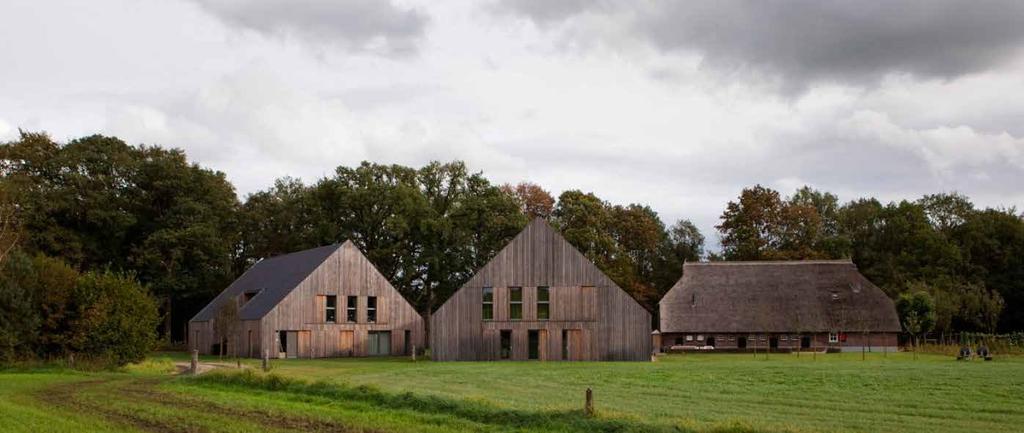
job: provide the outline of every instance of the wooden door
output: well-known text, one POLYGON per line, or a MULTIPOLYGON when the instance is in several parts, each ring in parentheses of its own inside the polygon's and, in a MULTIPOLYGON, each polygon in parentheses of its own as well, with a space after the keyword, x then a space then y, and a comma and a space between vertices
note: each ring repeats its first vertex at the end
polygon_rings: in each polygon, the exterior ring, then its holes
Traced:
POLYGON ((311 338, 311 331, 298 331, 298 356, 305 358, 311 358, 311 346, 310 342, 311 338))
POLYGON ((539 359, 544 361, 549 359, 548 350, 548 346, 549 342, 548 337, 548 330, 542 329, 538 331, 539 333, 539 359))
POLYGON ((583 353, 583 334, 581 329, 568 329, 563 331, 563 360, 576 361, 584 360, 583 353))
POLYGON ((286 337, 285 346, 287 358, 298 358, 298 340, 299 340, 297 331, 288 331, 285 333, 286 337))
POLYGON ((342 330, 340 333, 340 351, 339 356, 348 357, 353 356, 353 349, 354 335, 353 331, 349 330, 342 330))

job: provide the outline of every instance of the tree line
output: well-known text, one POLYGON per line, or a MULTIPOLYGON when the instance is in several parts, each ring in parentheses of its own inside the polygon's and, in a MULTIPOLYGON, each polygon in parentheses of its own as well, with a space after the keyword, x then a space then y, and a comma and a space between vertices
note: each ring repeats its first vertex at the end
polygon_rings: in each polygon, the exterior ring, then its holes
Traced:
MULTIPOLYGON (((683 261, 836 258, 851 258, 870 279, 894 297, 909 291, 928 291, 941 307, 939 324, 949 329, 1021 329, 1024 322, 1019 306, 1024 300, 1024 223, 1013 209, 976 209, 965 197, 950 193, 887 204, 868 198, 840 204, 834 195, 804 187, 788 198, 761 186, 746 189, 725 210, 718 228, 722 251, 706 254, 704 237, 692 222, 684 219, 667 224, 646 204, 614 205, 589 192, 568 190, 555 197, 536 184, 496 185, 461 162, 433 162, 419 168, 366 162, 354 167, 338 167, 333 174, 309 183, 287 177, 241 200, 224 174, 189 162, 183 151, 152 146, 131 146, 115 137, 93 135, 58 144, 44 133, 22 133, 19 139, 0 145, 0 229, 0 254, 5 266, 4 297, 23 292, 42 324, 52 314, 41 305, 42 289, 30 290, 8 281, 6 267, 17 261, 27 270, 36 262, 59 262, 83 277, 107 276, 136 284, 136 290, 156 305, 160 336, 181 340, 186 321, 244 270, 262 258, 351 239, 418 310, 427 317, 534 217, 546 218, 573 244, 618 284, 653 312, 659 299, 681 275, 683 261)), ((42 335, 41 325, 13 325, 0 319, 0 333, 25 328, 24 334, 42 335)))
POLYGON ((969 331, 995 332, 1024 329, 1024 221, 1016 209, 979 209, 965 196, 954 193, 930 194, 914 201, 904 200, 884 204, 875 198, 863 198, 840 204, 835 195, 804 186, 786 198, 772 189, 758 185, 744 190, 737 200, 729 202, 717 228, 721 235, 722 250, 709 258, 724 260, 852 259, 862 273, 894 299, 924 292, 934 306, 933 330, 942 332, 969 331))

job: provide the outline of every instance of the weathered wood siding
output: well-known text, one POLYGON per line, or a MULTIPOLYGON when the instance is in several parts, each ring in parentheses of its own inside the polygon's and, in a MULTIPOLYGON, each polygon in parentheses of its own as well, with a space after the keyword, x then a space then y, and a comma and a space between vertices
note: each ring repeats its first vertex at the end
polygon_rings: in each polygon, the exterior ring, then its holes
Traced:
POLYGON ((511 360, 528 360, 528 331, 545 330, 547 335, 539 340, 544 347, 539 349, 542 359, 563 360, 563 330, 573 331, 576 339, 573 359, 588 360, 650 360, 651 347, 651 314, 616 285, 596 267, 541 219, 536 219, 449 299, 432 317, 431 336, 432 358, 436 360, 489 360, 500 359, 500 330, 511 330, 511 360), (521 320, 510 320, 509 315, 509 287, 523 287, 523 314, 521 320), (538 320, 536 311, 537 287, 549 287, 550 320, 538 320), (484 286, 494 289, 493 320, 482 320, 482 293, 484 286))
POLYGON ((278 356, 278 331, 309 331, 309 350, 300 350, 299 357, 332 357, 349 355, 342 348, 342 331, 352 331, 352 356, 368 356, 368 336, 370 331, 391 331, 391 355, 405 355, 405 330, 410 331, 410 347, 423 347, 424 329, 422 317, 352 243, 346 242, 269 313, 262 319, 260 327, 260 344, 271 349, 271 357, 278 356), (337 295, 336 323, 325 323, 322 306, 318 304, 318 295, 337 295), (346 323, 347 302, 349 296, 357 296, 357 323, 346 323), (367 319, 367 301, 370 296, 377 296, 377 321, 370 324, 367 319))
MULTIPOLYGON (((263 357, 263 349, 269 350, 270 357, 279 358, 279 331, 296 331, 298 357, 368 356, 369 331, 391 331, 390 353, 394 355, 407 355, 406 348, 422 348, 424 344, 424 325, 422 317, 350 241, 341 246, 261 319, 241 321, 237 334, 230 343, 237 345, 239 356, 263 357), (324 297, 328 295, 337 296, 336 323, 326 323, 324 313, 324 297), (357 296, 357 319, 355 323, 346 322, 348 296, 357 296), (367 303, 370 296, 377 297, 377 319, 374 324, 367 321, 367 303), (409 331, 409 341, 406 347, 405 331, 409 331)), ((218 341, 214 331, 213 320, 189 322, 189 346, 200 350, 201 354, 212 354, 212 345, 218 341)))

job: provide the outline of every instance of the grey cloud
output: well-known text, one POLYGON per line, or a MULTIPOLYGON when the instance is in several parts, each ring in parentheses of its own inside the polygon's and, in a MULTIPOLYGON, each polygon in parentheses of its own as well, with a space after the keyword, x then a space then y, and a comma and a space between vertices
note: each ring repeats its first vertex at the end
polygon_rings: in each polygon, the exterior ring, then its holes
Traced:
POLYGON ((797 1, 767 0, 688 2, 604 2, 580 3, 542 2, 530 0, 506 0, 503 9, 542 23, 588 14, 614 14, 632 34, 664 52, 686 51, 699 53, 707 66, 719 71, 743 73, 750 72, 771 76, 790 89, 801 89, 814 82, 838 82, 852 84, 869 84, 889 73, 908 73, 919 77, 948 79, 998 66, 1020 52, 1024 36, 1024 2, 1008 0, 970 2, 957 0, 870 2, 805 0, 797 1))
POLYGON ((404 9, 387 0, 263 0, 256 2, 236 0, 194 0, 201 6, 227 23, 270 35, 300 38, 307 41, 341 46, 348 49, 363 50, 388 54, 406 54, 415 51, 417 42, 423 35, 430 17, 418 9, 404 9))

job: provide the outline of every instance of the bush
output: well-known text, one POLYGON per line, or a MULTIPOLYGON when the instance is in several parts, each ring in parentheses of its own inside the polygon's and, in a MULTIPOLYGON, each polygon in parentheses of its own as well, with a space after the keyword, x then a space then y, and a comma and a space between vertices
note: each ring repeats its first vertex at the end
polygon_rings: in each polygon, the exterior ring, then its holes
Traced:
POLYGON ((16 252, 11 254, 2 262, 0 271, 0 361, 7 363, 19 358, 23 358, 27 355, 26 348, 30 348, 35 341, 40 322, 39 313, 33 306, 32 292, 25 282, 31 279, 32 271, 32 262, 22 254, 16 252))
POLYGON ((90 272, 83 274, 76 285, 73 297, 78 320, 75 327, 76 343, 81 351, 92 355, 109 359, 112 363, 120 366, 128 363, 141 361, 156 344, 156 328, 159 322, 156 301, 132 278, 106 271, 104 272, 90 272))

